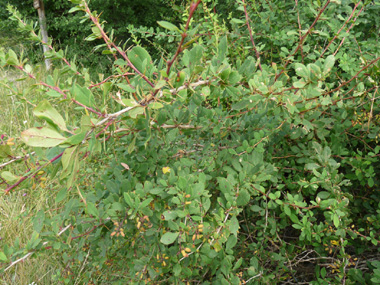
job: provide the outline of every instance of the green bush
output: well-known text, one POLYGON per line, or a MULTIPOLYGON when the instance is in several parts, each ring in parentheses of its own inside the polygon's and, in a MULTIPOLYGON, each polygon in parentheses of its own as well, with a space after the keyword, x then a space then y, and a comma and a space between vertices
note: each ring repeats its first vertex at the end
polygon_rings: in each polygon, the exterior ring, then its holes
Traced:
MULTIPOLYGON (((68 13, 72 5, 69 1, 61 0, 44 0, 45 11, 48 31, 49 36, 53 38, 53 46, 57 49, 61 49, 65 51, 67 57, 71 58, 75 57, 82 66, 89 67, 93 67, 100 71, 109 73, 111 58, 103 55, 95 48, 103 41, 99 40, 90 43, 85 41, 91 30, 90 26, 81 25, 82 15, 68 13)), ((117 0, 108 1, 92 0, 91 5, 92 9, 102 11, 102 16, 106 21, 107 32, 112 29, 116 43, 122 45, 131 44, 130 40, 134 27, 139 27, 144 30, 157 28, 157 20, 169 19, 167 15, 170 15, 171 21, 177 22, 181 19, 173 13, 174 9, 181 10, 179 1, 158 0, 124 1, 117 0)), ((22 42, 24 46, 29 46, 27 56, 33 63, 41 61, 41 50, 38 45, 33 47, 31 43, 26 37, 21 38, 22 34, 15 28, 18 26, 8 19, 9 15, 6 9, 6 3, 0 4, 0 28, 2 28, 0 32, 4 40, 9 38, 22 42)), ((33 3, 29 1, 17 0, 10 2, 29 20, 38 21, 38 13, 33 7, 33 3)), ((0 47, 6 43, 10 47, 9 40, 5 41, 0 38, 0 47)), ((148 44, 147 47, 158 56, 154 48, 148 44)))
MULTIPOLYGON (((9 170, 1 174, 8 195, 17 187, 28 187, 28 178, 36 179, 45 170, 50 180, 59 176, 60 183, 65 182, 55 198, 60 210, 50 217, 40 210, 34 217, 34 233, 25 249, 17 244, 5 246, 0 254, 3 272, 11 269, 21 257, 46 250, 60 257, 62 265, 54 278, 65 283, 91 282, 97 284, 116 282, 180 284, 200 282, 207 284, 262 284, 285 283, 335 284, 377 283, 380 278, 378 258, 380 200, 378 175, 379 171, 379 119, 378 88, 380 59, 368 19, 378 20, 376 3, 347 1, 307 2, 269 1, 237 2, 231 15, 218 15, 214 1, 189 3, 180 26, 164 21, 158 23, 176 40, 164 42, 168 48, 160 59, 154 60, 142 46, 131 47, 126 51, 108 37, 98 14, 89 9, 85 0, 71 0, 76 6, 71 10, 90 22, 88 39, 104 39, 104 52, 114 58, 111 77, 91 77, 88 69, 78 69, 75 63, 66 60, 62 51, 51 50, 50 57, 65 64, 37 85, 45 92, 46 100, 40 102, 33 112, 43 123, 20 134, 26 146, 36 148, 39 164, 18 180, 9 170)), ((31 67, 12 51, 0 53, 1 64, 16 67, 32 78, 36 77, 31 67)), ((13 9, 13 16, 38 40, 29 25, 13 9)), ((0 150, 10 154, 11 148, 3 143, 0 150)))

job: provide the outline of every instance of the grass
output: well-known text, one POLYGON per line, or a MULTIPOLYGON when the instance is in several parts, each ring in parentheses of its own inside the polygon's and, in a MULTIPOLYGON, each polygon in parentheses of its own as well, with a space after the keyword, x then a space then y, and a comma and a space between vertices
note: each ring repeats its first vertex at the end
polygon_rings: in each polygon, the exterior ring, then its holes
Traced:
MULTIPOLYGON (((33 232, 33 223, 32 218, 34 214, 41 210, 52 208, 55 204, 52 189, 53 181, 44 187, 41 187, 38 183, 33 190, 32 182, 26 182, 16 189, 7 195, 1 193, 0 204, 0 253, 6 245, 13 245, 16 239, 19 239, 21 248, 27 243, 33 232)), ((6 143, 8 139, 12 139, 15 144, 11 146, 12 150, 12 155, 19 156, 23 154, 22 150, 24 146, 19 138, 21 132, 35 123, 32 115, 31 117, 31 110, 33 106, 23 103, 26 100, 33 102, 38 101, 38 93, 36 98, 25 98, 23 94, 23 90, 32 83, 29 79, 22 81, 16 81, 22 74, 15 70, 0 70, 0 135, 5 135, 3 143, 6 143)), ((57 263, 48 251, 44 254, 40 254, 36 257, 29 258, 24 261, 17 264, 0 277, 0 284, 29 284, 33 282, 40 284, 51 284, 52 279, 57 263)), ((0 168, 0 173, 4 171, 9 171, 16 175, 21 175, 27 171, 27 163, 21 160, 0 168)), ((10 160, 8 158, 0 159, 0 165, 10 160)), ((6 185, 1 183, 0 189, 5 189, 6 185)), ((0 267, 7 266, 10 264, 0 264, 0 267)))

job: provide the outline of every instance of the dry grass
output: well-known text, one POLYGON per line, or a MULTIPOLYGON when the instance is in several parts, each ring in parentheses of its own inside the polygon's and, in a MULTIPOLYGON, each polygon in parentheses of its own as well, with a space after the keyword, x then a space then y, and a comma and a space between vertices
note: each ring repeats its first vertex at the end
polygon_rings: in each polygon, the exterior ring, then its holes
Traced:
MULTIPOLYGON (((0 253, 6 245, 13 245, 16 239, 19 239, 21 249, 27 243, 33 232, 33 225, 32 218, 35 213, 42 209, 47 209, 54 205, 50 184, 43 188, 38 186, 34 189, 30 188, 30 183, 25 183, 7 195, 0 192, 0 253)), ((33 118, 30 111, 34 107, 25 103, 24 99, 29 99, 35 102, 39 98, 24 98, 23 91, 31 83, 29 80, 16 82, 12 88, 13 81, 22 76, 20 73, 14 70, 0 70, 0 135, 6 135, 6 139, 10 138, 14 138, 15 145, 11 147, 13 152, 16 156, 22 154, 21 150, 23 145, 19 138, 20 132, 34 124, 33 118)), ((48 252, 30 258, 17 264, 0 277, 0 284, 30 284, 34 282, 37 284, 51 284, 52 280, 52 276, 55 272, 54 259, 48 252)), ((26 169, 26 164, 22 161, 13 163, 0 169, 0 173, 6 170, 18 175, 24 173, 26 169)), ((6 267, 10 263, 0 263, 0 268, 6 267)), ((8 161, 6 159, 0 159, 0 165, 8 161)), ((0 189, 5 189, 6 185, 1 184, 0 189)))

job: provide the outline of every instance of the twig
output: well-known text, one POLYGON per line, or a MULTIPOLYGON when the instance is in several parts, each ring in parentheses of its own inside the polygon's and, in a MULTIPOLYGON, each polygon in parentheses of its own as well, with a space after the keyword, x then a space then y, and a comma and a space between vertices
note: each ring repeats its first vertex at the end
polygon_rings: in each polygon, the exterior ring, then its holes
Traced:
MULTIPOLYGON (((232 207, 228 209, 227 212, 226 216, 223 222, 223 225, 219 227, 216 233, 219 234, 221 230, 225 225, 224 225, 228 219, 229 215, 229 213, 232 209, 232 207)), ((196 252, 203 246, 204 242, 202 242, 197 248, 196 250, 187 254, 188 255, 183 257, 178 261, 180 262, 184 259, 196 252)), ((211 246, 215 239, 215 238, 214 235, 209 243, 211 246)))
MULTIPOLYGON (((364 4, 363 7, 361 9, 358 14, 353 21, 353 22, 349 28, 348 28, 346 32, 348 33, 355 23, 358 17, 364 8, 364 4)), ((337 49, 334 53, 334 57, 336 55, 340 48, 343 44, 345 40, 346 37, 344 37, 339 45, 337 49)), ((359 2, 358 5, 360 2, 359 0, 359 2)))
POLYGON ((166 73, 168 77, 169 75, 169 73, 172 66, 174 62, 178 56, 182 51, 183 50, 183 46, 182 46, 186 37, 187 37, 187 33, 186 33, 189 27, 191 19, 195 10, 196 10, 201 1, 201 0, 196 1, 198 2, 192 3, 190 5, 190 9, 188 18, 183 32, 181 35, 181 40, 176 51, 176 52, 171 60, 167 62, 167 68, 166 73))
MULTIPOLYGON (((307 36, 310 34, 311 30, 315 25, 318 21, 320 17, 325 10, 329 4, 331 0, 328 0, 324 6, 323 6, 312 24, 309 28, 305 35, 301 38, 299 43, 296 49, 288 58, 294 56, 302 46, 303 43, 307 36)), ((289 64, 291 60, 289 59, 288 59, 285 64, 282 71, 278 74, 276 75, 275 80, 275 82, 286 69, 287 65, 289 64)))
POLYGON ((254 52, 255 50, 256 57, 258 61, 258 65, 260 70, 262 71, 262 69, 260 61, 260 55, 256 47, 253 37, 251 28, 249 22, 249 16, 247 12, 246 6, 247 6, 244 0, 242 0, 246 20, 246 24, 248 28, 251 42, 253 46, 254 52))
POLYGON ((322 95, 325 95, 330 94, 335 92, 341 88, 345 86, 355 79, 356 78, 357 78, 359 74, 375 63, 380 60, 380 57, 377 58, 373 60, 369 63, 366 65, 361 69, 349 80, 344 82, 340 85, 334 89, 327 92, 322 95))
POLYGON ((343 29, 353 16, 354 13, 361 1, 357 1, 359 2, 355 5, 351 14, 349 17, 338 31, 331 41, 328 44, 321 54, 320 57, 321 58, 327 50, 332 43, 338 36, 343 29))
POLYGON ((116 45, 107 35, 100 24, 98 18, 93 16, 85 0, 84 3, 86 12, 89 16, 92 21, 99 30, 103 39, 107 45, 109 50, 112 51, 112 47, 126 60, 129 67, 131 68, 145 80, 150 86, 154 88, 155 86, 146 76, 133 65, 126 53, 117 46, 116 45))
POLYGON ((260 273, 254 276, 243 282, 243 284, 246 284, 252 280, 261 276, 262 274, 262 272, 260 272, 260 273))
MULTIPOLYGON (((39 38, 41 44, 45 45, 46 46, 52 51, 55 53, 56 53, 53 47, 46 42, 41 39, 35 32, 33 29, 30 33, 36 38, 39 38)), ((72 67, 71 65, 66 58, 62 57, 59 57, 61 60, 65 62, 65 64, 71 68, 72 67)), ((22 23, 22 24, 25 28, 27 25, 23 20, 16 15, 15 16, 20 23, 22 23)), ((83 76, 80 72, 76 71, 76 74, 82 76, 83 78, 83 76)))
MULTIPOLYGON (((296 4, 297 14, 298 25, 299 31, 299 37, 301 41, 302 38, 302 28, 300 20, 298 5, 298 0, 295 0, 296 4)), ((301 54, 302 62, 304 62, 304 59, 303 48, 301 45, 301 54)))
POLYGON ((90 249, 89 249, 84 261, 83 262, 83 263, 78 274, 74 284, 77 285, 75 284, 79 284, 79 279, 80 275, 83 270, 85 266, 90 253, 90 249))
MULTIPOLYGON (((65 100, 67 98, 67 94, 62 90, 59 87, 55 86, 48 85, 48 84, 42 81, 41 81, 37 84, 39 84, 55 91, 61 94, 65 100)), ((69 99, 76 104, 86 109, 91 112, 96 114, 100 117, 104 117, 105 116, 101 113, 79 102, 73 98, 69 99)), ((31 78, 35 80, 36 80, 36 77, 32 74, 27 71, 26 71, 24 67, 20 65, 21 66, 16 66, 14 67, 22 71, 26 74, 31 78)))
MULTIPOLYGON (((32 176, 33 176, 33 172, 32 174, 26 175, 21 178, 14 184, 10 186, 5 190, 5 194, 8 194, 9 192, 20 184, 27 179, 32 176)), ((34 173, 38 171, 42 168, 52 163, 58 159, 63 155, 63 152, 53 158, 43 165, 39 166, 34 172, 34 173)))
MULTIPOLYGON (((115 113, 110 114, 108 115, 102 120, 95 125, 96 126, 100 126, 104 124, 106 122, 112 119, 116 118, 125 113, 137 107, 142 107, 142 106, 138 104, 138 105, 130 107, 125 108, 115 113)), ((170 93, 172 94, 176 94, 180 91, 189 88, 195 88, 199 86, 208 84, 212 81, 210 80, 202 80, 191 84, 187 84, 180 87, 169 90, 170 93)), ((163 92, 161 92, 160 96, 157 97, 159 98, 163 96, 163 92)))
POLYGON ((105 83, 111 79, 115 78, 122 77, 129 75, 134 75, 134 73, 126 72, 124 74, 114 75, 112 75, 108 77, 102 81, 98 83, 90 85, 88 88, 90 89, 94 87, 96 87, 105 83))
POLYGON ((30 156, 35 154, 35 152, 33 152, 24 156, 19 156, 15 157, 11 160, 7 162, 0 165, 0 169, 16 161, 27 158, 30 156))
POLYGON ((371 100, 372 101, 371 105, 371 109, 369 114, 368 125, 368 133, 369 131, 371 119, 373 118, 373 107, 375 99, 375 94, 377 93, 378 89, 378 87, 376 87, 376 91, 374 92, 373 97, 371 100))
MULTIPOLYGON (((20 262, 25 260, 26 259, 30 256, 34 254, 35 252, 33 251, 28 253, 24 256, 17 260, 11 263, 4 271, 5 272, 7 271, 15 265, 20 262)), ((73 225, 70 224, 67 226, 58 233, 57 236, 59 236, 61 235, 68 229, 73 225)), ((47 241, 42 244, 44 246, 48 243, 47 241)))

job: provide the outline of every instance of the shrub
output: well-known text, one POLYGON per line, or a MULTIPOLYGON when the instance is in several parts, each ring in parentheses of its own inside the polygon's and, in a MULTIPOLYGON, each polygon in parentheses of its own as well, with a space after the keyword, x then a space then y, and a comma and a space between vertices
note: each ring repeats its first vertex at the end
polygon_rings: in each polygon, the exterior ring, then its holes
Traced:
MULTIPOLYGON (((50 218, 41 210, 34 217, 34 233, 25 249, 19 249, 17 244, 4 247, 0 259, 8 271, 22 256, 47 250, 62 257, 62 267, 55 277, 65 283, 84 282, 101 283, 114 282, 177 283, 196 282, 230 284, 298 283, 325 284, 345 282, 350 284, 376 282, 380 279, 378 261, 379 226, 378 159, 379 107, 377 103, 379 57, 376 56, 376 41, 368 32, 371 28, 360 23, 375 16, 373 2, 334 1, 320 2, 237 2, 227 24, 206 1, 189 3, 183 24, 179 27, 164 20, 158 23, 176 38, 177 46, 155 61, 142 46, 134 46, 125 51, 108 36, 98 14, 90 10, 86 1, 71 0, 76 5, 70 12, 84 12, 83 20, 90 21, 91 33, 87 39, 104 39, 104 52, 114 58, 111 77, 92 78, 87 69, 80 70, 59 51, 52 50, 48 56, 66 64, 38 84, 47 96, 32 112, 45 123, 22 132, 21 137, 27 146, 36 148, 40 163, 12 184, 12 172, 1 172, 8 195, 16 187, 27 187, 29 178, 37 179, 45 170, 50 180, 59 175, 59 181, 65 183, 56 195, 56 203, 61 203, 60 210, 50 218)), ((36 77, 32 68, 12 51, 0 54, 1 63, 16 67, 32 78, 36 77)), ((14 9, 13 17, 38 40, 31 28, 14 9)), ((10 147, 3 144, 1 150, 10 154, 10 147)))

